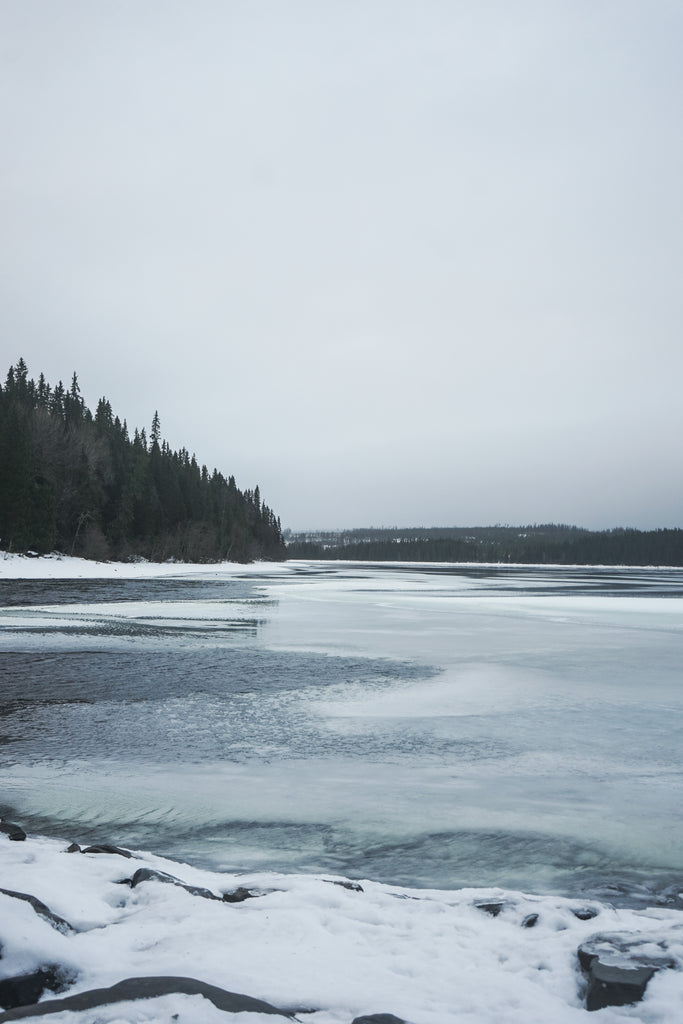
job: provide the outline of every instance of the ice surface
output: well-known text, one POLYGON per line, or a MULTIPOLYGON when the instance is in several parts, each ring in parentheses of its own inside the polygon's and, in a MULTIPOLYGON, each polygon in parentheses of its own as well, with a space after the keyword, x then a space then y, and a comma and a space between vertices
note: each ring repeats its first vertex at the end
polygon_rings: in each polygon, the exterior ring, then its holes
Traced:
MULTIPOLYGON (((241 884, 279 891, 231 909, 152 882, 132 891, 113 883, 131 873, 122 858, 67 856, 55 840, 0 841, 1 886, 30 891, 85 932, 69 939, 52 932, 28 907, 1 897, 2 976, 50 961, 79 970, 78 990, 142 974, 186 974, 281 1005, 314 1007, 313 1024, 348 1024, 356 1013, 391 1012, 414 1022, 567 1022, 584 1018, 575 947, 597 931, 679 935, 680 911, 648 908, 659 892, 683 879, 683 807, 682 574, 679 570, 591 570, 296 563, 248 566, 123 566, 0 557, 1 800, 29 829, 84 842, 109 841, 168 854, 180 864, 147 853, 140 862, 217 891, 241 884), (570 911, 602 891, 604 901, 598 921, 579 922, 570 911), (323 874, 372 879, 359 895, 323 882, 323 874), (473 904, 501 898, 506 907, 495 920, 473 904), (520 928, 530 913, 540 914, 536 928, 520 928)), ((141 1006, 102 1008, 79 1022, 214 1020, 214 1009, 180 995, 141 1006)), ((680 1020, 681 974, 657 974, 640 1006, 599 1011, 604 1022, 680 1020)))
POLYGON ((495 884, 569 893, 613 882, 664 887, 679 879, 683 846, 681 750, 683 743, 683 696, 680 686, 682 603, 681 570, 616 570, 296 563, 248 566, 113 565, 16 557, 0 559, 0 576, 31 572, 35 582, 0 578, 0 617, 3 801, 33 825, 56 834, 64 821, 94 840, 101 831, 117 830, 119 840, 217 867, 261 867, 371 873, 387 882, 442 886, 495 884), (66 578, 41 582, 38 573, 66 578))

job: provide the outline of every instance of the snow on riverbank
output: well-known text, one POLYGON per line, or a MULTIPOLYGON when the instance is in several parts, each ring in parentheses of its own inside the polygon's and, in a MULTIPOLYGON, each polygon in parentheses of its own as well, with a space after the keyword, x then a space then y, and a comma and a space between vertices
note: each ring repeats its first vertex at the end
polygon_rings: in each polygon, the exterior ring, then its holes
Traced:
MULTIPOLYGON (((182 976, 263 1000, 314 1024, 350 1024, 357 1015, 384 1012, 418 1024, 574 1024, 585 1019, 585 984, 577 963, 576 948, 590 937, 603 932, 650 938, 649 948, 683 962, 683 920, 680 911, 664 908, 635 911, 555 897, 536 897, 496 890, 409 890, 362 880, 362 892, 321 877, 256 873, 240 876, 207 872, 144 853, 128 859, 116 853, 67 853, 68 842, 34 836, 17 843, 0 833, 1 889, 33 895, 73 928, 71 932, 39 915, 29 902, 0 892, 0 979, 23 975, 45 965, 61 965, 72 982, 60 998, 143 976, 182 976), (126 883, 141 867, 166 872, 188 885, 205 888, 219 898, 213 900, 150 877, 132 888, 126 883), (239 903, 223 902, 219 897, 242 886, 257 895, 239 903), (496 916, 477 904, 503 904, 496 916), (598 914, 582 921, 575 912, 590 909, 598 914)), ((48 1015, 53 1024, 158 1024, 235 1021, 247 1024, 276 1019, 259 1013, 229 1016, 200 995, 169 994, 154 998, 48 1015)), ((599 1010, 602 1024, 674 1022, 683 1018, 683 972, 663 969, 651 979, 642 1003, 599 1010)))
MULTIPOLYGON (((168 577, 172 576, 234 572, 239 573, 262 571, 264 563, 241 564, 232 562, 216 563, 186 563, 172 562, 156 563, 144 561, 124 563, 120 562, 99 562, 57 554, 37 557, 0 552, 0 579, 136 579, 168 577)), ((268 563, 269 568, 275 570, 285 563, 268 563)))
MULTIPOLYGON (((43 556, 20 555, 0 551, 0 579, 137 579, 234 573, 242 575, 249 573, 260 575, 266 568, 269 575, 278 573, 291 574, 297 566, 316 564, 315 560, 291 560, 282 562, 220 563, 151 562, 144 560, 133 562, 101 562, 55 553, 43 556)), ((576 570, 582 566, 520 563, 505 563, 393 562, 383 561, 382 565, 387 568, 398 568, 405 571, 413 567, 435 571, 444 567, 481 570, 493 567, 507 570, 566 569, 576 570)), ((350 564, 365 570, 371 570, 373 562, 346 562, 341 559, 319 562, 332 572, 350 564)), ((590 568, 614 571, 624 568, 634 571, 673 568, 665 566, 631 566, 597 565, 590 568)))

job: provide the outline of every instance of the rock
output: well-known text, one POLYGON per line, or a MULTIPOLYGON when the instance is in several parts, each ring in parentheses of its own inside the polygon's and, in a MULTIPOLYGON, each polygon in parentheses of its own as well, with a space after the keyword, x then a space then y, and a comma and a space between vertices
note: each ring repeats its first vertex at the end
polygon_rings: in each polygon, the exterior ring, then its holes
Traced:
POLYGON ((667 939, 656 934, 645 937, 624 933, 604 933, 593 936, 578 947, 577 954, 581 968, 586 971, 596 958, 604 963, 625 968, 641 967, 656 968, 681 968, 679 961, 669 950, 667 939))
POLYGON ((9 839, 13 841, 23 841, 27 838, 26 834, 22 828, 15 824, 7 822, 0 822, 0 832, 7 834, 9 839))
POLYGON ((81 851, 84 854, 114 854, 122 856, 126 858, 132 858, 133 854, 129 851, 109 844, 100 844, 87 847, 81 851))
POLYGON ((292 1014, 259 999, 227 991, 212 985, 191 978, 171 977, 147 977, 126 979, 108 988, 95 989, 59 999, 49 1000, 0 1013, 0 1024, 7 1024, 12 1021, 69 1011, 78 1012, 113 1003, 142 999, 150 999, 176 993, 191 995, 201 995, 223 1012, 272 1014, 292 1018, 292 1014))
POLYGON ((489 914, 494 917, 498 917, 504 906, 504 902, 481 902, 475 904, 476 908, 481 910, 489 914))
POLYGON ((129 883, 131 888, 137 887, 140 883, 151 880, 174 885, 183 889, 193 895, 213 900, 221 900, 221 898, 206 888, 189 885, 184 883, 179 879, 167 873, 148 868, 140 868, 134 874, 129 883))
POLYGON ((604 934, 593 937, 578 948, 577 953, 580 966, 587 978, 586 1009, 592 1011, 609 1006, 619 1006, 638 1002, 642 999, 649 981, 659 969, 679 967, 677 960, 669 954, 666 939, 657 940, 656 936, 639 938, 628 935, 604 934))
POLYGON ((0 893, 10 897, 22 900, 30 903, 36 913, 41 917, 47 921, 50 925, 63 934, 77 931, 67 921, 52 912, 48 907, 35 897, 31 895, 15 891, 0 888, 0 893))
POLYGON ((378 1013, 359 1016, 353 1020, 352 1024, 407 1024, 404 1020, 392 1014, 386 1013, 378 1013))
POLYGON ((344 888, 350 891, 359 892, 365 892, 360 884, 351 881, 335 880, 325 879, 323 880, 329 883, 344 888))
POLYGON ((73 842, 68 847, 65 852, 68 853, 79 853, 83 852, 80 847, 78 843, 73 842))
POLYGON ((586 995, 586 1010, 593 1011, 610 1006, 617 1006, 635 1003, 642 999, 648 983, 655 972, 655 968, 635 968, 629 969, 607 965, 594 958, 587 972, 588 980, 588 987, 586 995))
POLYGON ((76 981, 76 975, 68 969, 58 965, 46 965, 40 967, 32 973, 5 979, 0 982, 0 1007, 7 1009, 33 1004, 39 1000, 46 990, 55 993, 62 992, 76 981))
POLYGON ((523 919, 522 924, 522 928, 532 928, 538 923, 539 917, 538 913, 533 913, 528 915, 523 919))
POLYGON ((254 898, 261 894, 253 892, 243 887, 239 887, 233 891, 223 893, 222 900, 229 903, 239 903, 251 898, 254 898))
POLYGON ((582 908, 578 909, 573 909, 572 912, 575 917, 581 921, 585 921, 593 919, 598 916, 598 911, 591 908, 582 908))

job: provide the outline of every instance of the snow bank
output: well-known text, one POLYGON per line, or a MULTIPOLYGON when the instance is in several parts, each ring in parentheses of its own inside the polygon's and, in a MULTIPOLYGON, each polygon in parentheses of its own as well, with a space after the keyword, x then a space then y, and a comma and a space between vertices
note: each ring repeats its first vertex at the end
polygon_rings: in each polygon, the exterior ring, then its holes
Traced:
POLYGON ((58 554, 36 557, 0 552, 0 579, 136 579, 169 577, 234 573, 239 574, 262 572, 265 564, 272 573, 285 568, 285 563, 265 563, 259 562, 244 564, 231 562, 215 563, 186 563, 174 562, 156 563, 144 561, 126 563, 110 562, 99 562, 58 554))
MULTIPOLYGON (((577 947, 595 934, 610 933, 649 939, 649 946, 683 963, 682 912, 664 907, 637 912, 557 897, 537 897, 499 890, 410 890, 363 880, 359 890, 320 876, 255 873, 245 876, 208 872, 142 852, 129 859, 114 853, 67 853, 67 843, 35 836, 16 843, 0 833, 0 885, 5 889, 32 895, 71 925, 72 932, 39 915, 29 902, 0 892, 0 979, 25 974, 45 965, 59 965, 72 982, 62 997, 113 985, 127 978, 181 976, 256 998, 314 1024, 349 1024, 358 1015, 384 1012, 418 1024, 571 1024, 585 1020, 585 982, 577 963, 577 947), (207 889, 217 900, 150 877, 131 888, 129 881, 140 867, 166 872, 187 885, 207 889), (242 886, 255 895, 241 902, 227 903, 220 898, 242 886), (575 914, 586 910, 596 915, 585 921, 575 914)), ((226 1014, 201 995, 175 994, 73 1012, 65 1010, 49 1015, 50 1024, 99 1024, 192 1022, 250 1024, 279 1019, 259 1013, 226 1014)), ((601 1009, 601 1024, 679 1021, 683 1013, 683 972, 663 969, 653 977, 640 1004, 601 1009)))

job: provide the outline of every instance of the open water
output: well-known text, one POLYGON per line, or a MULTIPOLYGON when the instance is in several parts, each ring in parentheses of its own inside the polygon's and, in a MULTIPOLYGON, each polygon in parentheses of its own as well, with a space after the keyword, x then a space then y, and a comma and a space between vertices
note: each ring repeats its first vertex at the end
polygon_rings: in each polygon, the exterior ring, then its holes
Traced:
POLYGON ((331 873, 421 887, 500 886, 541 893, 590 894, 629 904, 683 883, 683 570, 536 568, 297 562, 261 567, 146 580, 0 581, 0 813, 38 831, 84 842, 109 841, 222 870, 264 869, 331 873))

